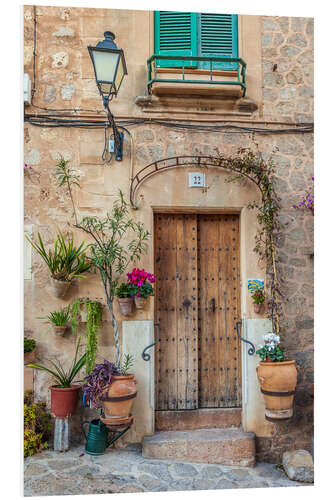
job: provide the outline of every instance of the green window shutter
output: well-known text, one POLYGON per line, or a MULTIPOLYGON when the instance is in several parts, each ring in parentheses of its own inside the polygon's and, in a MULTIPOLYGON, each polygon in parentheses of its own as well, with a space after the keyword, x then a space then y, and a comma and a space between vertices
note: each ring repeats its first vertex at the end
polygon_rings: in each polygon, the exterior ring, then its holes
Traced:
MULTIPOLYGON (((221 56, 238 57, 238 30, 237 15, 203 13, 199 15, 199 38, 200 56, 221 56)), ((212 69, 237 70, 238 63, 219 63, 215 62, 212 69)), ((210 69, 210 63, 206 62, 200 63, 200 68, 205 69, 210 69)))
MULTIPOLYGON (((196 14, 188 12, 160 11, 155 11, 154 15, 155 37, 155 54, 163 55, 186 56, 197 56, 197 43, 196 14)), ((159 67, 182 67, 182 61, 160 60, 156 62, 159 67)), ((184 66, 193 66, 189 60, 184 66)))

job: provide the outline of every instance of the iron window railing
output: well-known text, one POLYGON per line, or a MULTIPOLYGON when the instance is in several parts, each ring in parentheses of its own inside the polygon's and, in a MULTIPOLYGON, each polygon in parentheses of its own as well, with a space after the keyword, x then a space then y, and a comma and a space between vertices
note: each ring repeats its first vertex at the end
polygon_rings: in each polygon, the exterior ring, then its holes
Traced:
POLYGON ((154 82, 174 83, 205 84, 232 85, 241 86, 243 98, 246 93, 246 63, 240 58, 225 57, 219 56, 214 57, 206 56, 183 56, 161 55, 154 54, 147 60, 148 72, 148 80, 147 85, 149 95, 152 91, 152 86, 154 82), (159 68, 157 65, 158 60, 182 61, 182 65, 180 68, 182 71, 182 77, 177 79, 169 78, 162 78, 157 75, 159 68), (215 69, 213 67, 213 63, 224 63, 222 62, 237 63, 237 80, 217 80, 213 78, 215 69), (188 65, 185 68, 185 62, 195 61, 209 62, 210 69, 208 70, 210 78, 205 80, 185 78, 187 75, 186 70, 191 69, 188 65))

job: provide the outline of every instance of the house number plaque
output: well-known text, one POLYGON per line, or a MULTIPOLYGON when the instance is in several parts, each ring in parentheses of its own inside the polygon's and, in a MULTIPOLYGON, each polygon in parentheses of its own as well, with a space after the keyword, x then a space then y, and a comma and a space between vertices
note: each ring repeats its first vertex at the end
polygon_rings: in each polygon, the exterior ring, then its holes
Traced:
POLYGON ((200 172, 201 173, 189 173, 189 187, 205 187, 205 174, 200 172))

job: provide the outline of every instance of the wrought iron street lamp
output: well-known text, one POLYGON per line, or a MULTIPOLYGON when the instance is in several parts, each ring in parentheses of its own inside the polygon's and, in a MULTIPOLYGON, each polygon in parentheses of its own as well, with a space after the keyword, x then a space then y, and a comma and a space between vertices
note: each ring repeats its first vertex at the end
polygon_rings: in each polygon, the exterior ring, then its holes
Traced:
POLYGON ((123 133, 119 132, 114 121, 114 118, 109 108, 109 103, 113 98, 117 96, 120 87, 124 76, 127 72, 126 64, 124 54, 122 49, 118 49, 114 41, 115 35, 109 31, 104 32, 105 39, 97 44, 96 47, 88 46, 88 50, 93 64, 94 72, 97 86, 102 97, 104 106, 111 126, 113 127, 116 155, 116 160, 121 161, 122 157, 122 151, 123 133))

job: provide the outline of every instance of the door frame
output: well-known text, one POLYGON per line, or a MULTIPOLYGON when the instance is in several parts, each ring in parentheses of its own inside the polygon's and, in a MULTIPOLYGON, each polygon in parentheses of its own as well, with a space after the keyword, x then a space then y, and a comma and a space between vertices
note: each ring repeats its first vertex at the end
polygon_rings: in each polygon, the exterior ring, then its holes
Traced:
MULTIPOLYGON (((244 207, 230 208, 211 207, 207 206, 203 207, 189 206, 152 206, 151 208, 152 226, 153 230, 152 235, 152 241, 155 242, 155 225, 154 223, 156 214, 173 214, 177 215, 184 214, 192 214, 199 215, 203 214, 210 215, 215 215, 234 214, 239 216, 239 246, 240 288, 240 316, 239 320, 243 322, 244 314, 243 314, 246 298, 245 291, 243 290, 243 286, 246 280, 242 278, 244 268, 245 248, 243 232, 244 226, 243 221, 244 207)), ((241 376, 240 378, 242 398, 241 410, 243 414, 245 401, 244 384, 247 378, 244 369, 243 349, 241 345, 240 348, 241 376)), ((153 308, 154 314, 154 322, 156 321, 155 314, 155 296, 153 308)), ((155 257, 155 247, 153 242, 152 253, 155 257)), ((156 403, 154 400, 154 415, 157 410, 156 407, 156 403)), ((155 371, 154 374, 154 381, 153 385, 155 389, 155 371)), ((205 411, 205 409, 203 408, 195 411, 205 411)), ((225 408, 215 409, 216 410, 225 410, 225 408)), ((187 412, 195 410, 183 410, 187 412)))

